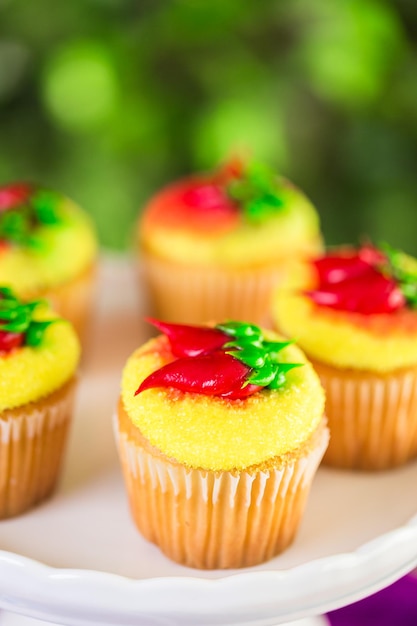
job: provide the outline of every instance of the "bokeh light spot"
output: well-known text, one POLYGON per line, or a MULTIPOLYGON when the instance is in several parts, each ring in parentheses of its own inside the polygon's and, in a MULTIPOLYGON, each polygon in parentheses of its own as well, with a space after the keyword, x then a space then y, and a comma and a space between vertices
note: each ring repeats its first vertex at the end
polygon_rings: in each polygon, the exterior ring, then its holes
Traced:
POLYGON ((369 105, 379 97, 383 90, 392 67, 402 50, 403 42, 403 35, 397 16, 390 6, 377 0, 352 0, 341 5, 319 3, 316 19, 309 24, 302 42, 300 52, 313 88, 325 99, 347 106, 362 107, 369 105))
POLYGON ((115 109, 118 98, 118 84, 116 72, 110 55, 107 49, 97 44, 89 42, 74 42, 59 51, 52 59, 46 69, 43 84, 43 95, 46 106, 57 121, 62 125, 73 130, 86 130, 99 127, 110 118, 115 109))
POLYGON ((278 107, 274 108, 271 102, 266 101, 262 98, 243 97, 221 101, 215 106, 204 112, 200 118, 196 128, 194 141, 196 165, 203 167, 209 167, 218 162, 227 158, 232 154, 247 154, 259 159, 265 160, 281 167, 286 163, 286 143, 284 134, 282 118, 278 107))

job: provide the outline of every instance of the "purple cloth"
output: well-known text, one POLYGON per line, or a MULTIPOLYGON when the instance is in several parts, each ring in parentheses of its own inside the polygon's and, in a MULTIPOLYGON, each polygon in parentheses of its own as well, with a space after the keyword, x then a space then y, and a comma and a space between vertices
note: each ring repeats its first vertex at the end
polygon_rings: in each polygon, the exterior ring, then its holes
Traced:
POLYGON ((417 626, 417 577, 411 573, 383 590, 367 598, 340 609, 328 613, 327 618, 332 626, 417 626))

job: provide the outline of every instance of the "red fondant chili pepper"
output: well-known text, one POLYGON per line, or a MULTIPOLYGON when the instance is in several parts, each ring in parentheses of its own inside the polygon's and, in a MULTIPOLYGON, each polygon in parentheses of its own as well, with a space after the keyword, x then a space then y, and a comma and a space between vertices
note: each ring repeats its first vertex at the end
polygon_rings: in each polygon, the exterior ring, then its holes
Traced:
POLYGON ((229 335, 215 328, 177 324, 164 322, 151 318, 146 319, 167 336, 170 342, 172 353, 178 357, 195 357, 222 348, 231 338, 229 335))
POLYGON ((179 358, 168 363, 149 375, 137 389, 136 394, 155 387, 173 387, 183 391, 234 399, 245 398, 264 388, 277 389, 286 383, 286 372, 300 364, 280 362, 279 353, 292 342, 279 342, 269 341, 264 338, 261 329, 253 324, 237 321, 227 321, 213 328, 166 323, 155 319, 147 319, 168 337, 173 355, 179 358))
POLYGON ((257 392, 264 388, 264 387, 252 384, 247 384, 246 386, 230 390, 231 391, 219 394, 222 398, 226 398, 232 400, 239 399, 243 399, 257 392))
POLYGON ((193 207, 193 209, 210 210, 234 210, 234 206, 230 201, 225 191, 218 185, 214 183, 206 182, 208 183, 188 188, 184 193, 182 199, 186 205, 193 207))
POLYGON ((313 262, 318 274, 321 285, 331 285, 354 279, 367 271, 370 267, 368 263, 364 261, 356 255, 354 256, 346 257, 328 256, 318 259, 313 262))
POLYGON ((6 331, 0 330, 0 353, 6 353, 10 352, 15 348, 19 347, 23 344, 24 338, 24 333, 17 333, 6 331))
POLYGON ((141 384, 134 395, 136 395, 148 389, 160 387, 173 387, 181 391, 210 395, 225 396, 231 398, 245 397, 249 393, 244 389, 244 384, 247 380, 252 370, 240 361, 232 356, 223 352, 220 351, 193 358, 180 358, 165 365, 148 376, 141 384))
POLYGON ((368 273, 361 275, 360 281, 356 281, 352 280, 324 286, 322 289, 306 292, 313 301, 318 305, 330 307, 334 309, 360 313, 364 314, 383 313, 388 313, 396 310, 404 306, 404 296, 398 288, 394 281, 384 276, 371 268, 368 273))
POLYGON ((11 209, 20 205, 26 202, 30 196, 32 192, 32 188, 30 185, 23 183, 16 183, 16 184, 0 187, 0 211, 11 209))
POLYGON ((355 253, 339 255, 335 254, 330 254, 315 260, 313 263, 318 273, 319 280, 321 285, 333 284, 355 279, 359 276, 367 273, 370 269, 384 262, 384 255, 378 250, 370 246, 365 246, 355 253))
POLYGON ((404 307, 406 303, 405 297, 395 279, 383 272, 381 268, 386 259, 384 255, 377 249, 367 245, 352 255, 328 255, 313 262, 318 274, 318 288, 306 293, 316 304, 329 307, 334 309, 360 313, 365 315, 389 313, 404 307))

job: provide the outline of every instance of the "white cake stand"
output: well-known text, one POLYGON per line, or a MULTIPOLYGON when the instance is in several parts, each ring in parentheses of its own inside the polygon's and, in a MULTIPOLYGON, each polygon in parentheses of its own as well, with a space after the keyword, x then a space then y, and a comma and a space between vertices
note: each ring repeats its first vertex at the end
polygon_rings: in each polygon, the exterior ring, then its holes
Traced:
POLYGON ((38 619, 70 626, 270 626, 303 619, 302 626, 323 623, 319 615, 362 598, 390 584, 417 565, 417 462, 394 471, 374 474, 342 472, 321 468, 316 476, 306 512, 296 541, 284 554, 261 566, 241 570, 204 572, 179 566, 165 558, 156 547, 146 542, 136 530, 130 518, 112 432, 112 416, 117 400, 121 368, 127 356, 145 338, 147 331, 141 321, 141 301, 137 294, 134 274, 126 259, 106 259, 102 262, 96 317, 82 369, 82 379, 63 479, 57 494, 49 501, 25 515, 0 522, 0 610, 0 626, 39 625, 38 619))

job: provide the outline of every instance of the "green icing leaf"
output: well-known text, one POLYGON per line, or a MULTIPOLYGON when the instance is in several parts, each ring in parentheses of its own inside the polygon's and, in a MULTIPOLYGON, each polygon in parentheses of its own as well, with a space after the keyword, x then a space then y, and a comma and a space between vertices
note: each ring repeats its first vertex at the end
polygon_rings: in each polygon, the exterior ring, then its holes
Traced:
POLYGON ((47 225, 58 224, 61 220, 59 213, 57 209, 59 202, 59 196, 54 192, 46 190, 40 190, 32 197, 32 205, 34 209, 34 212, 39 223, 43 225, 47 225))
POLYGON ((260 328, 254 324, 236 321, 229 321, 222 324, 216 325, 216 328, 231 336, 238 338, 261 338, 262 334, 260 328))
POLYGON ((409 307, 413 308, 417 308, 417 261, 399 250, 392 247, 388 243, 383 243, 378 246, 384 254, 387 260, 387 267, 380 268, 394 279, 405 298, 409 307))
POLYGON ((280 360, 280 352, 294 342, 286 341, 279 342, 265 340, 261 330, 257 325, 234 321, 229 321, 214 327, 231 336, 232 340, 223 345, 226 352, 242 362, 252 370, 245 384, 255 384, 273 389, 277 389, 283 386, 286 380, 286 375, 288 371, 303 364, 285 363, 280 360))
POLYGON ((51 325, 59 321, 54 319, 55 320, 35 321, 31 321, 26 331, 25 338, 25 344, 29 346, 34 347, 38 346, 42 343, 45 331, 51 325))
POLYGON ((242 206, 243 212, 249 222, 256 223, 260 223, 286 206, 282 194, 282 189, 279 184, 277 177, 274 171, 263 164, 255 163, 251 163, 246 169, 242 177, 231 181, 227 187, 227 191, 231 199, 235 201, 242 206))
POLYGON ((273 360, 278 360, 279 356, 278 355, 279 352, 284 349, 288 346, 294 343, 292 342, 294 341, 287 341, 283 342, 268 342, 268 349, 270 357, 273 360))
POLYGON ((279 363, 279 366, 277 370, 274 378, 269 385, 269 388, 273 389, 277 389, 281 387, 285 384, 286 380, 286 376, 287 372, 295 368, 302 366, 302 364, 296 363, 279 363))
POLYGON ((258 385, 268 387, 275 378, 277 369, 276 364, 274 364, 269 361, 267 361, 263 367, 259 369, 254 371, 250 376, 248 380, 249 383, 258 385))
POLYGON ((5 287, 0 287, 0 330, 21 334, 24 334, 24 345, 35 347, 41 344, 46 330, 50 325, 60 320, 60 318, 49 320, 33 320, 33 314, 36 308, 45 302, 40 300, 24 303, 19 300, 9 288, 5 287))
POLYGON ((260 349, 253 346, 247 345, 239 350, 226 351, 230 354, 241 361, 249 367, 257 369, 264 367, 266 362, 267 354, 264 349, 260 349))
POLYGON ((0 308, 3 306, 8 307, 6 306, 12 305, 12 302, 18 302, 18 300, 11 288, 5 287, 0 287, 0 308))
POLYGON ((36 229, 41 226, 49 226, 58 224, 62 221, 59 210, 59 204, 60 200, 59 195, 54 192, 46 190, 35 190, 26 202, 18 206, 5 210, 0 213, 0 239, 19 246, 34 248, 39 247, 39 242, 36 236, 36 229))
POLYGON ((18 245, 25 245, 30 235, 30 223, 27 215, 27 211, 17 212, 19 211, 13 209, 0 214, 0 239, 5 240, 18 245))

